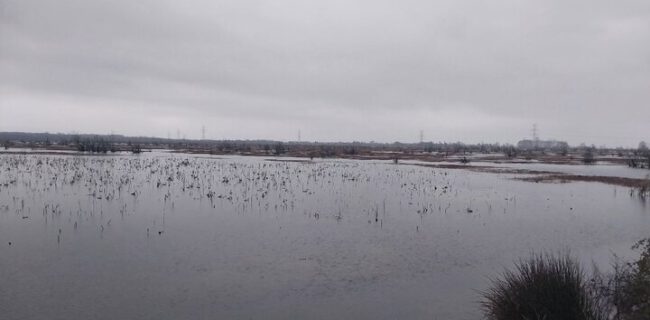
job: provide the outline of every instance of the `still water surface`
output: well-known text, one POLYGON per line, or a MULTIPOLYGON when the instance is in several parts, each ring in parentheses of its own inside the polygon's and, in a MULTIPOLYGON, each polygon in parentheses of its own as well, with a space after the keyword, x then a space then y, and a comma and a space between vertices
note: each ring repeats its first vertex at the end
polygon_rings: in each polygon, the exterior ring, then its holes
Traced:
MULTIPOLYGON (((428 168, 405 164, 333 160, 321 160, 309 163, 268 161, 262 158, 192 156, 155 153, 137 156, 0 155, 0 313, 3 319, 271 319, 303 318, 316 319, 346 318, 365 319, 480 319, 479 292, 505 267, 533 251, 569 250, 583 261, 607 267, 613 250, 625 257, 630 245, 650 231, 650 206, 625 188, 596 183, 531 183, 511 179, 514 175, 428 168)), ((579 172, 601 169, 574 167, 579 172)))

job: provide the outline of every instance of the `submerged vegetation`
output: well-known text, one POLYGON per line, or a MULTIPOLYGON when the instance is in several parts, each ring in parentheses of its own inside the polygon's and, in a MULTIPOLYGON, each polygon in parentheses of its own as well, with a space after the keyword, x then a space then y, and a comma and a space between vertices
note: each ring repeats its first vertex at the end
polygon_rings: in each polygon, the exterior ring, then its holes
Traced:
MULTIPOLYGON (((629 242, 644 236, 638 212, 647 212, 644 204, 629 200, 620 185, 633 191, 640 179, 613 179, 617 187, 599 185, 588 191, 581 184, 565 185, 536 184, 510 179, 517 176, 540 176, 554 174, 527 166, 482 166, 470 156, 471 164, 414 162, 397 154, 383 161, 321 160, 274 158, 271 146, 266 157, 240 157, 191 155, 174 152, 148 152, 134 157, 125 147, 113 155, 6 152, 0 155, 0 252, 22 258, 1 260, 14 276, 2 279, 6 291, 34 290, 21 294, 37 305, 45 301, 67 304, 70 274, 77 276, 80 292, 72 302, 94 306, 98 294, 111 293, 104 310, 151 299, 143 309, 160 313, 209 305, 216 318, 250 318, 274 309, 290 309, 298 301, 312 307, 331 297, 354 292, 373 305, 356 304, 356 313, 411 312, 402 318, 420 318, 419 307, 436 296, 429 308, 446 319, 463 307, 473 320, 480 318, 473 291, 485 268, 492 271, 509 253, 524 254, 540 244, 551 249, 570 242, 575 250, 590 248, 594 242, 610 244, 615 232, 627 233, 629 242), (193 297, 174 306, 165 303, 176 293, 156 289, 168 285, 169 278, 193 292, 193 297), (613 202, 624 212, 616 217, 584 200, 586 193, 613 202), (403 300, 391 305, 395 296, 386 296, 377 309, 374 292, 400 286, 403 300), (159 270, 159 278, 131 278, 130 270, 159 270), (242 301, 254 311, 227 313, 229 307, 242 301), (116 279, 123 281, 119 293, 110 285, 116 279), (97 270, 104 270, 110 277, 96 278, 97 270), (228 289, 217 299, 209 293, 228 289), (285 296, 281 303, 266 296, 285 296), (41 292, 55 292, 41 300, 41 292), (461 283, 451 290, 448 283, 461 283)), ((548 270, 567 270, 566 275, 545 288, 550 292, 568 287, 583 304, 582 315, 610 297, 603 291, 592 300, 580 300, 581 289, 591 290, 578 265, 568 260, 548 264, 538 259, 537 264, 526 269, 529 276, 548 270)), ((8 307, 16 318, 21 318, 23 311, 12 305, 8 307)), ((139 142, 125 142, 135 153, 141 149, 139 142)), ((59 311, 56 318, 71 318, 67 310, 59 311)), ((628 275, 637 274, 635 265, 627 265, 628 275)), ((516 287, 517 271, 511 273, 510 284, 516 287)), ((642 175, 646 173, 619 166, 624 171, 642 175)), ((509 290, 508 282, 503 282, 502 292, 509 290)), ((518 290, 534 290, 523 285, 518 290)))

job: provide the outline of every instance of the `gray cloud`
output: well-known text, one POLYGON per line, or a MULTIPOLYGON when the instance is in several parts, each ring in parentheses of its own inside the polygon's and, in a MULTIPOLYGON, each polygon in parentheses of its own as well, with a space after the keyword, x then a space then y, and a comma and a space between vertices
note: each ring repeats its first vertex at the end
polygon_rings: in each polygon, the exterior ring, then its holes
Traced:
POLYGON ((512 142, 528 134, 533 123, 539 124, 543 136, 587 143, 634 146, 641 139, 650 140, 650 8, 645 1, 488 1, 339 1, 174 1, 0 0, 0 130, 115 132, 130 134, 165 136, 179 129, 189 137, 198 137, 203 124, 212 138, 253 138, 294 139, 299 128, 308 140, 339 140, 414 141, 422 129, 427 139, 512 142))

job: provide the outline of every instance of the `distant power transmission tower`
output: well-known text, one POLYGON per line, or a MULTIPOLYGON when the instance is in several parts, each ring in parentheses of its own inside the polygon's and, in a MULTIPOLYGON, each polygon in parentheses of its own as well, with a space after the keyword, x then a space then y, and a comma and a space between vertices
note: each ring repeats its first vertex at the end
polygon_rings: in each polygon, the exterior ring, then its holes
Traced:
POLYGON ((299 128, 298 133, 298 142, 302 141, 301 140, 301 131, 299 128))
POLYGON ((536 123, 534 123, 532 129, 532 137, 534 141, 538 141, 539 139, 538 132, 538 128, 536 123))
POLYGON ((202 140, 205 140, 205 135, 206 129, 205 131, 205 127, 203 124, 202 129, 202 140))
POLYGON ((424 141, 424 134, 423 130, 420 130, 419 135, 419 139, 420 143, 423 143, 424 141))
POLYGON ((538 129, 536 122, 534 125, 533 123, 532 132, 533 146, 536 150, 539 146, 539 142, 538 129))

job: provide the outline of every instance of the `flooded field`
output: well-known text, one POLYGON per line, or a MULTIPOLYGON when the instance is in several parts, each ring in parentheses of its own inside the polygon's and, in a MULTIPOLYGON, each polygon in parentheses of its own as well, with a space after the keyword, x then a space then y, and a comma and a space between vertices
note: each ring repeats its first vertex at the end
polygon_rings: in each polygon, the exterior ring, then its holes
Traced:
MULTIPOLYGON (((538 183, 517 180, 517 174, 426 167, 416 164, 350 160, 276 161, 251 157, 215 157, 160 153, 138 155, 98 156, 0 154, 0 314, 7 319, 94 319, 327 319, 336 318, 399 319, 481 319, 477 302, 489 279, 532 251, 568 250, 585 262, 606 268, 613 252, 625 256, 630 245, 650 232, 650 204, 629 188, 594 182, 538 183)), ((616 166, 591 166, 517 165, 512 168, 644 178, 647 172, 616 166)))

